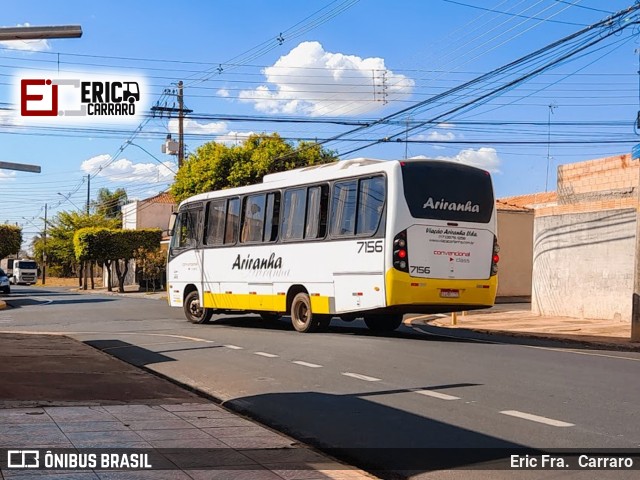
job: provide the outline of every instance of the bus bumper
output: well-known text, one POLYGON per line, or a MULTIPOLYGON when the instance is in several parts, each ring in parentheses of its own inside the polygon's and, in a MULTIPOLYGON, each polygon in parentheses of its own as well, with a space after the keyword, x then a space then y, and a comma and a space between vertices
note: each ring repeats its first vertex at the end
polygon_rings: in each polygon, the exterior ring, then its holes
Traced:
POLYGON ((386 308, 395 308, 406 313, 433 313, 464 310, 490 307, 494 305, 497 288, 497 276, 492 276, 488 279, 472 280, 429 279, 410 276, 408 273, 399 271, 395 269, 389 269, 385 275, 386 299, 386 308))

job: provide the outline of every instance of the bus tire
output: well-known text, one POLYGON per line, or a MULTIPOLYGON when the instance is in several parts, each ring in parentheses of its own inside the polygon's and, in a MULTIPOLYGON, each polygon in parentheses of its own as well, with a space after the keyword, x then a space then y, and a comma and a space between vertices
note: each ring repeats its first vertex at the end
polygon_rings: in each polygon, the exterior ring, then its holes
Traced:
POLYGON ((383 315, 365 315, 364 318, 365 323, 369 329, 374 332, 390 332, 395 330, 402 324, 403 314, 383 315))
POLYGON ((310 299, 308 294, 300 291, 293 299, 291 306, 291 316, 292 324, 295 330, 302 333, 308 333, 314 331, 317 326, 317 320, 315 320, 311 308, 310 299))
POLYGON ((184 310, 187 320, 195 324, 205 324, 209 322, 213 314, 212 310, 207 308, 201 307, 198 293, 195 289, 187 295, 184 302, 184 310))
POLYGON ((268 312, 263 312, 259 314, 264 321, 273 322, 279 320, 282 316, 281 314, 268 312))

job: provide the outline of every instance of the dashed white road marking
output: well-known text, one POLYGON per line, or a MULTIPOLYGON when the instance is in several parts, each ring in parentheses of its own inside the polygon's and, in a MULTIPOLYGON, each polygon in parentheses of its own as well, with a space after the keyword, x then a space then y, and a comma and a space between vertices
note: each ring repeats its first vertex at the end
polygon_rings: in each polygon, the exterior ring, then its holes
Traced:
POLYGON ((342 375, 353 378, 371 382, 381 381, 381 379, 369 376, 359 374, 350 372, 342 372, 342 375))
POLYGON ((416 393, 434 398, 440 399, 443 400, 458 400, 461 398, 455 396, 446 394, 431 390, 419 389, 415 389, 417 390, 412 390, 416 393))
POLYGON ((276 358, 280 356, 278 355, 265 352, 254 352, 255 355, 261 356, 269 358, 276 358))
POLYGON ((318 364, 310 363, 302 361, 292 361, 292 363, 303 366, 311 368, 321 368, 324 366, 318 364))
POLYGON ((244 348, 239 346, 228 344, 226 345, 223 346, 225 347, 234 350, 241 350, 244 348))
POLYGON ((513 410, 509 410, 505 411, 501 411, 500 413, 506 415, 524 419, 548 425, 558 427, 568 427, 575 426, 574 424, 553 419, 545 417, 527 413, 513 410))

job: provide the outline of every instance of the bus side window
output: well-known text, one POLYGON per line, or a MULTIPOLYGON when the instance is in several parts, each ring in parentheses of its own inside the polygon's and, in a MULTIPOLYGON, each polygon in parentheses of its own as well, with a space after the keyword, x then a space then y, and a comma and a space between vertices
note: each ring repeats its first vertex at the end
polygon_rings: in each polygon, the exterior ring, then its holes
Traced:
POLYGON ((241 241, 242 243, 253 242, 262 242, 265 213, 266 194, 261 194, 259 195, 253 195, 245 197, 244 202, 244 211, 242 228, 241 241))
POLYGON ((191 248, 195 248, 197 244, 199 225, 201 210, 199 209, 190 209, 179 213, 175 228, 175 242, 172 246, 179 249, 191 248))
POLYGON ((288 190, 284 193, 282 224, 282 240, 299 240, 303 239, 304 229, 305 210, 306 198, 306 188, 300 188, 296 189, 288 190))
POLYGON ((355 231, 357 191, 357 180, 351 180, 344 182, 335 182, 333 189, 333 197, 330 224, 330 229, 331 235, 336 236, 354 235, 355 231))
POLYGON ((238 237, 240 221, 240 198, 233 198, 228 200, 227 208, 225 232, 224 240, 224 244, 232 244, 236 242, 238 237))
POLYGON ((377 231, 380 221, 385 198, 385 183, 383 177, 378 176, 373 178, 363 179, 359 182, 357 226, 356 234, 362 234, 373 235, 377 231))
POLYGON ((274 242, 277 238, 279 221, 280 201, 280 193, 278 192, 268 193, 267 198, 265 224, 263 240, 265 242, 274 242))
POLYGON ((328 185, 309 187, 307 195, 307 210, 305 232, 304 239, 324 238, 326 232, 328 198, 328 185))
POLYGON ((219 200, 212 200, 207 206, 207 214, 205 226, 205 239, 204 243, 207 245, 222 245, 224 236, 225 216, 226 200, 223 199, 219 200))

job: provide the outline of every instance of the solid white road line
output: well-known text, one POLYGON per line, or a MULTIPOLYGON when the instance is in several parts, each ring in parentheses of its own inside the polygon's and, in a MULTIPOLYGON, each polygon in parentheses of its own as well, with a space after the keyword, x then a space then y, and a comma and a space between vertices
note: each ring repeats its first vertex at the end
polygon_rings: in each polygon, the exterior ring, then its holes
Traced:
POLYGON ((242 350, 243 348, 243 347, 227 344, 229 345, 224 345, 224 347, 234 350, 242 350))
POLYGON ((446 394, 431 390, 419 389, 415 390, 412 390, 416 393, 427 396, 443 400, 458 400, 461 398, 459 397, 458 397, 446 394))
POLYGON ((323 366, 321 365, 315 364, 302 361, 293 361, 291 362, 298 365, 305 366, 311 368, 320 368, 323 366))
POLYGON ((276 358, 280 356, 278 355, 265 352, 254 352, 255 355, 261 356, 269 358, 276 358))
POLYGON ((355 373, 347 372, 342 372, 342 375, 350 377, 361 380, 372 382, 381 381, 381 379, 355 373))
POLYGON ((568 427, 575 426, 574 424, 553 419, 545 417, 513 410, 509 410, 505 411, 501 411, 500 413, 506 415, 524 419, 548 425, 552 426, 561 427, 568 427))

